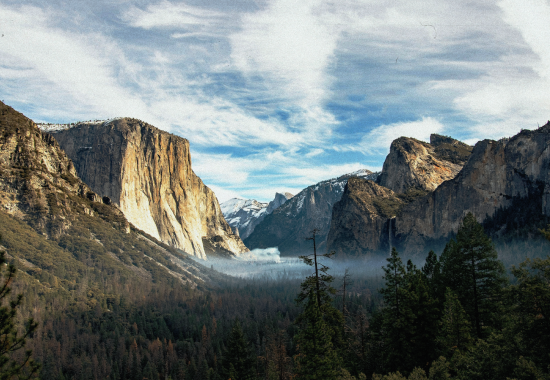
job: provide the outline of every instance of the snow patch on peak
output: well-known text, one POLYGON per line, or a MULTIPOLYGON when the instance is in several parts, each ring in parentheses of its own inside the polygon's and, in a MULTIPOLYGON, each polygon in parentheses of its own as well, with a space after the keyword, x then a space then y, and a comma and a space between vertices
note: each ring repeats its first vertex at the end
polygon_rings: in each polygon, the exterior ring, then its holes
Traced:
POLYGON ((123 119, 123 117, 115 117, 117 118, 105 119, 100 120, 98 119, 94 120, 82 121, 71 123, 37 123, 38 128, 44 132, 49 133, 53 133, 77 127, 81 125, 101 125, 105 126, 117 120, 123 119))

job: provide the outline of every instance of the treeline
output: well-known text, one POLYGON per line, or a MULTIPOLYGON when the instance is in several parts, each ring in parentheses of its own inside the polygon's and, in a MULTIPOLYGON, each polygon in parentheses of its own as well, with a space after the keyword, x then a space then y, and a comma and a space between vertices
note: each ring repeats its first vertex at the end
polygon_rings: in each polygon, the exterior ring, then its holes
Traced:
MULTIPOLYGON (((409 260, 405 265, 394 248, 384 270, 385 285, 380 291, 383 301, 367 321, 367 329, 361 317, 348 315, 343 335, 337 322, 330 325, 331 316, 323 318, 332 337, 343 336, 343 345, 339 346, 338 339, 332 341, 334 353, 341 355, 331 362, 334 375, 323 377, 329 379, 363 377, 392 380, 405 379, 548 379, 550 356, 550 258, 529 260, 512 269, 513 279, 510 285, 503 265, 498 259, 494 246, 472 214, 467 214, 455 238, 449 241, 441 255, 430 252, 423 267, 419 269, 409 260)), ((305 374, 298 378, 311 379, 317 378, 305 374)))
POLYGON ((114 295, 88 286, 75 289, 79 301, 75 303, 70 292, 59 292, 54 299, 37 293, 36 288, 27 287, 20 312, 23 316, 35 315, 40 325, 27 345, 37 362, 41 362, 40 379, 170 379, 174 380, 309 379, 509 379, 548 379, 550 356, 550 258, 529 260, 513 269, 510 281, 492 243, 472 215, 467 215, 455 239, 448 242, 441 256, 430 252, 423 267, 417 267, 410 261, 404 263, 395 249, 388 259, 381 282, 346 276, 338 281, 338 290, 328 267, 323 266, 316 255, 303 259, 312 266, 312 275, 302 281, 238 280, 212 291, 161 283, 138 287, 125 287, 114 295))

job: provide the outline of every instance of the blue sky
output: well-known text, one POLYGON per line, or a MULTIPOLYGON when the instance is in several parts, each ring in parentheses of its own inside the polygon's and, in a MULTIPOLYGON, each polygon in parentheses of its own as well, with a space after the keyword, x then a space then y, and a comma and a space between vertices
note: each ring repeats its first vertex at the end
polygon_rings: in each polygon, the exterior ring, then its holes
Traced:
POLYGON ((0 99, 38 122, 66 122, 127 116, 138 118, 190 140, 194 171, 213 189, 222 202, 234 196, 270 201, 276 191, 296 193, 308 185, 362 168, 379 171, 393 139, 404 135, 427 140, 431 132, 450 135, 473 144, 479 139, 504 137, 544 124, 550 117, 550 0, 461 1, 307 0, 196 1, 54 0, 0 0, 0 99))

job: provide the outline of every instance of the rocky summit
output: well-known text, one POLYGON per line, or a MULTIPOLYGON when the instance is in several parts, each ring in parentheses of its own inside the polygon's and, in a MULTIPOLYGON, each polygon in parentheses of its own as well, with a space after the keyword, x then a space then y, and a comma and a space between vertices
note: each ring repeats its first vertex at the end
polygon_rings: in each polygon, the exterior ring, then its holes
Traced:
POLYGON ((378 183, 398 193, 403 193, 412 188, 433 191, 443 182, 455 177, 461 169, 471 152, 472 147, 449 137, 432 134, 429 143, 406 137, 401 137, 393 141, 390 148, 390 152, 386 158, 378 183))
POLYGON ((78 123, 68 128, 59 128, 51 133, 72 160, 77 173, 94 191, 117 205, 132 224, 161 241, 203 259, 209 255, 236 256, 248 250, 225 220, 215 195, 192 170, 189 142, 185 139, 160 130, 140 120, 128 118, 121 118, 103 122, 78 123))

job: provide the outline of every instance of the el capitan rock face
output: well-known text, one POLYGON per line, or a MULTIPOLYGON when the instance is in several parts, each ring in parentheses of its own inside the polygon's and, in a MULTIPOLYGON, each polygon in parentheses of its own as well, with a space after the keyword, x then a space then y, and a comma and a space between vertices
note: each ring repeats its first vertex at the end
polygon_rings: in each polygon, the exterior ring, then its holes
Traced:
POLYGON ((128 220, 136 226, 156 238, 197 257, 206 258, 207 254, 237 255, 248 250, 239 237, 235 235, 223 217, 216 196, 192 170, 188 140, 162 131, 137 119, 123 118, 105 122, 80 123, 72 127, 52 134, 72 160, 80 177, 98 194, 109 197, 112 202, 118 205, 128 220))

